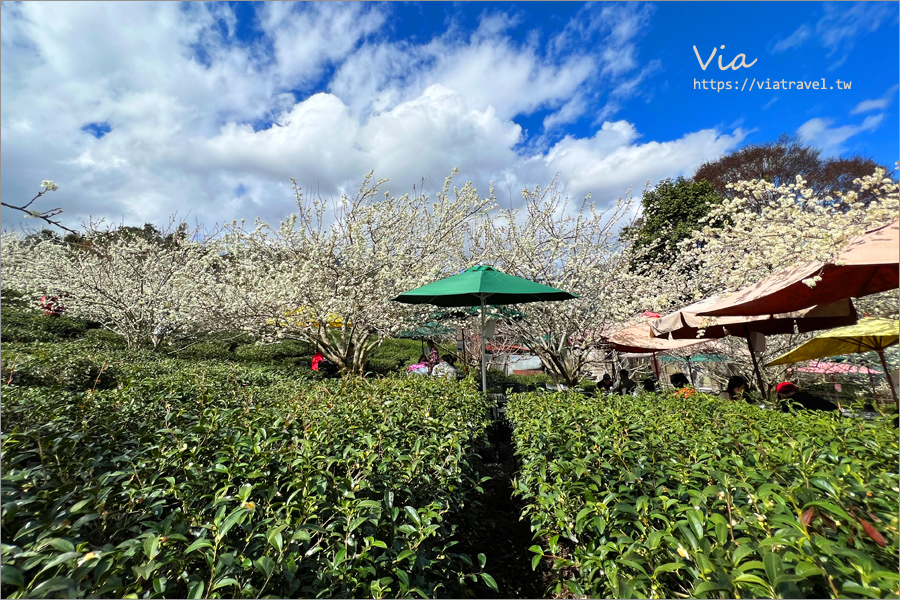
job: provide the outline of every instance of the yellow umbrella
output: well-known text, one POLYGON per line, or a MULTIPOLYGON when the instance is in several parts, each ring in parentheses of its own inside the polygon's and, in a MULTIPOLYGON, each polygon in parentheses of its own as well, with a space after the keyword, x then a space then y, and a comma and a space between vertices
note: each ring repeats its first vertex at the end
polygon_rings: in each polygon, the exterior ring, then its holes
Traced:
POLYGON ((884 355, 884 349, 898 343, 900 339, 900 321, 892 319, 863 318, 855 325, 837 328, 824 332, 790 352, 770 362, 768 366, 778 365, 848 354, 875 351, 880 357, 895 402, 897 402, 897 396, 884 355))

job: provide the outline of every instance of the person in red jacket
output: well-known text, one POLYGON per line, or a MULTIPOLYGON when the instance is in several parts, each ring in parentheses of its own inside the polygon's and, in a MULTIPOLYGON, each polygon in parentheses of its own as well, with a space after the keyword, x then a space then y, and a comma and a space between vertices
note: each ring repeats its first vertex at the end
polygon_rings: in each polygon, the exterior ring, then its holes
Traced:
POLYGON ((311 366, 312 370, 317 371, 319 370, 320 363, 325 359, 324 355, 319 351, 317 351, 312 358, 311 366))

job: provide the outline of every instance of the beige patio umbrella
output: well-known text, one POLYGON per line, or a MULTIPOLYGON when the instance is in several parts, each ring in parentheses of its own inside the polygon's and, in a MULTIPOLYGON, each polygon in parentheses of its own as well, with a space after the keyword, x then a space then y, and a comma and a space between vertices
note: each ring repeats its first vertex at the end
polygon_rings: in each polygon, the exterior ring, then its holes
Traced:
POLYGON ((622 329, 609 336, 606 341, 608 345, 620 352, 644 353, 653 352, 661 352, 679 349, 708 342, 710 339, 667 339, 654 337, 650 325, 645 323, 622 329))
POLYGON ((857 298, 897 288, 900 274, 900 220, 890 224, 872 229, 851 241, 843 251, 830 263, 812 262, 784 269, 753 285, 744 288, 723 298, 701 311, 701 316, 715 316, 758 315, 794 311, 847 298, 857 298), (816 276, 822 277, 813 287, 806 285, 803 281, 816 276))
POLYGON ((655 336, 673 339, 696 339, 701 334, 704 339, 715 339, 727 336, 738 336, 747 339, 748 347, 760 390, 765 395, 766 390, 750 339, 750 334, 757 333, 767 335, 795 333, 795 329, 801 333, 856 324, 857 314, 849 299, 845 299, 825 305, 821 305, 794 312, 751 316, 703 317, 698 315, 719 301, 716 296, 700 301, 651 322, 650 326, 655 336))

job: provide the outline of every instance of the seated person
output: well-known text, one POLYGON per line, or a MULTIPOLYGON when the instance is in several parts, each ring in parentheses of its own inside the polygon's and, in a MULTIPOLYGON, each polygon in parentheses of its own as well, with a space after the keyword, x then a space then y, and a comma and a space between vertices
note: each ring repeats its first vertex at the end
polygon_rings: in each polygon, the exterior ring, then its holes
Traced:
POLYGON ((610 375, 607 373, 605 373, 597 384, 598 390, 607 393, 611 392, 613 386, 613 382, 610 375))
POLYGON ((423 354, 422 354, 417 362, 412 364, 408 367, 407 372, 410 375, 414 374, 419 375, 428 375, 430 371, 430 368, 427 361, 427 357, 423 354))
POLYGON ((619 373, 619 381, 612 393, 623 395, 631 394, 636 388, 637 384, 634 380, 630 379, 628 370, 622 369, 619 373))
POLYGON ((744 400, 748 402, 752 402, 746 395, 748 384, 748 382, 743 376, 736 375, 729 378, 726 388, 720 394, 721 397, 728 400, 744 400))
POLYGON ((452 355, 448 354, 444 354, 441 361, 433 367, 431 375, 435 377, 441 377, 447 379, 457 379, 457 370, 454 366, 454 359, 452 355))
POLYGON ((695 389, 691 384, 687 376, 680 372, 677 372, 670 376, 670 382, 675 389, 675 397, 689 397, 697 393, 695 389))
POLYGON ((825 399, 800 390, 796 385, 790 382, 782 382, 777 385, 776 390, 779 399, 781 403, 781 408, 783 412, 788 412, 791 408, 796 409, 816 410, 825 411, 835 411, 839 408, 825 399))
POLYGON ((657 390, 657 381, 655 377, 651 375, 644 379, 642 383, 642 387, 644 392, 655 393, 657 390))

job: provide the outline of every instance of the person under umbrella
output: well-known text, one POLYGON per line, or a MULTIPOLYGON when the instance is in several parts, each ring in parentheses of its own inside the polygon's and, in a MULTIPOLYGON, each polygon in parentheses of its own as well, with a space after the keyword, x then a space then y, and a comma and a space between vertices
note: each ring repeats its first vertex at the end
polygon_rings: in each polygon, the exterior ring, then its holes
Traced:
POLYGON ((604 373, 604 374, 599 382, 597 382, 597 388, 605 393, 611 393, 613 386, 613 382, 609 373, 604 373))
POLYGON ((748 383, 747 379, 738 375, 734 375, 729 378, 726 388, 720 395, 724 399, 736 401, 743 400, 750 402, 749 398, 745 395, 747 391, 748 383))
POLYGON ((696 394, 696 389, 691 384, 687 376, 684 373, 678 372, 670 375, 670 382, 675 390, 675 396, 681 398, 686 398, 696 394))
POLYGON ((438 348, 433 340, 428 340, 429 349, 427 357, 427 363, 430 370, 440 362, 440 356, 438 348))
POLYGON ((453 356, 449 354, 442 355, 442 360, 432 369, 431 376, 454 380, 457 378, 457 370, 454 365, 454 360, 453 356))
POLYGON ((776 390, 778 397, 781 402, 781 410, 787 413, 791 408, 800 409, 826 411, 837 411, 838 407, 821 397, 800 390, 794 383, 788 382, 782 382, 777 385, 776 390))
POLYGON ((623 369, 619 373, 619 379, 618 383, 612 392, 620 395, 629 395, 635 390, 637 383, 630 378, 629 370, 623 369))
POLYGON ((410 375, 428 375, 430 372, 430 368, 428 364, 427 357, 423 353, 419 358, 417 362, 410 365, 407 369, 407 373, 410 375))

